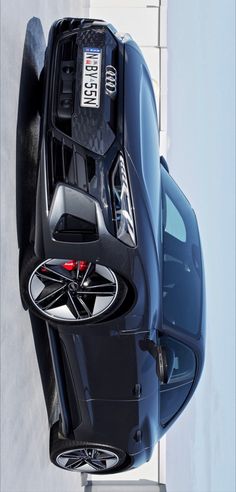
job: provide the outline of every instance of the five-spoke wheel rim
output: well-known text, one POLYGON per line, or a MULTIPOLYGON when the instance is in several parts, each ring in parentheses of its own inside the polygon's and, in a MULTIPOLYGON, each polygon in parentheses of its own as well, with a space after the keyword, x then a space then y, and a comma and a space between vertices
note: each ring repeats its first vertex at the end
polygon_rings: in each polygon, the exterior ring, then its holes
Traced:
POLYGON ((44 315, 54 320, 69 322, 78 322, 91 320, 104 313, 111 307, 116 298, 118 290, 118 285, 116 276, 113 271, 104 266, 85 261, 62 259, 51 259, 43 262, 35 269, 30 278, 29 283, 29 293, 32 301, 38 310, 44 315))
POLYGON ((78 471, 88 473, 99 472, 103 472, 110 469, 115 467, 119 461, 118 456, 112 451, 106 449, 94 448, 78 448, 76 449, 68 450, 64 452, 57 456, 56 461, 59 466, 65 469, 73 471, 78 471))

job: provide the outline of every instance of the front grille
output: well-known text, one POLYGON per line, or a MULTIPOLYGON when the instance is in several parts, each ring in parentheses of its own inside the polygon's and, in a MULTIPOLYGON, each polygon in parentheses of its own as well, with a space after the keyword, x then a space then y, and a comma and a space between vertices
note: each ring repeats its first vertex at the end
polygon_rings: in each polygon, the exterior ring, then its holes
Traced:
POLYGON ((79 28, 81 24, 81 20, 77 18, 65 18, 58 22, 56 29, 57 34, 61 34, 66 32, 69 31, 71 32, 72 31, 79 28))
POLYGON ((56 26, 56 34, 63 34, 68 32, 72 32, 82 27, 84 28, 87 27, 91 27, 94 23, 95 22, 103 23, 105 22, 101 19, 81 18, 83 19, 75 18, 64 18, 59 21, 58 22, 56 26))
POLYGON ((48 196, 49 206, 50 206, 55 189, 58 183, 64 183, 80 189, 86 192, 89 192, 89 184, 92 180, 95 174, 95 161, 90 156, 84 157, 78 152, 75 146, 72 142, 66 141, 61 135, 61 139, 50 132, 48 138, 47 166, 48 184, 48 196))
POLYGON ((54 68, 51 80, 52 85, 51 90, 52 97, 49 106, 49 119, 57 129, 73 139, 77 143, 90 151, 99 155, 104 155, 114 142, 117 131, 118 120, 117 115, 117 109, 119 89, 117 87, 117 96, 111 97, 105 93, 105 76, 106 66, 111 65, 118 69, 118 45, 110 31, 104 26, 94 26, 88 21, 82 23, 75 19, 64 19, 57 27, 58 40, 55 46, 55 57, 53 63, 54 68), (83 49, 89 47, 102 49, 102 56, 100 108, 93 108, 81 107, 82 74, 83 62, 83 49))
POLYGON ((81 145, 93 152, 99 155, 104 155, 114 142, 117 131, 117 112, 118 96, 113 98, 105 93, 105 78, 106 66, 111 65, 118 69, 118 49, 117 42, 107 28, 102 26, 98 26, 91 29, 81 29, 78 34, 77 39, 78 50, 77 55, 76 77, 77 81, 75 89, 74 110, 72 120, 72 137, 81 145), (83 47, 98 48, 102 50, 101 86, 100 101, 100 107, 97 109, 80 106, 82 86, 83 60, 83 47))
POLYGON ((72 133, 71 121, 74 110, 74 99, 75 87, 76 67, 77 51, 76 34, 73 34, 62 39, 58 46, 56 69, 55 96, 55 105, 54 114, 56 127, 70 137, 72 133))

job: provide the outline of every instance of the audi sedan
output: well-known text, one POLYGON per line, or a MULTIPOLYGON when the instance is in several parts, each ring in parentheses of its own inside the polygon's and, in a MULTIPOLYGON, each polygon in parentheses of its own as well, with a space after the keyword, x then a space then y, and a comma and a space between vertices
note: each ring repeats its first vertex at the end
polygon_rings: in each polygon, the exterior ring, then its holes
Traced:
POLYGON ((65 470, 107 474, 134 468, 149 460, 156 444, 179 416, 195 391, 203 368, 205 321, 204 279, 201 248, 196 217, 190 204, 171 176, 165 159, 159 156, 159 137, 155 100, 149 72, 141 52, 130 36, 118 33, 111 25, 99 20, 66 18, 55 22, 50 31, 41 80, 42 89, 41 126, 37 187, 28 247, 21 264, 20 277, 21 292, 24 308, 43 320, 42 329, 46 330, 57 387, 57 398, 54 403, 56 416, 50 428, 50 460, 57 466, 65 470))

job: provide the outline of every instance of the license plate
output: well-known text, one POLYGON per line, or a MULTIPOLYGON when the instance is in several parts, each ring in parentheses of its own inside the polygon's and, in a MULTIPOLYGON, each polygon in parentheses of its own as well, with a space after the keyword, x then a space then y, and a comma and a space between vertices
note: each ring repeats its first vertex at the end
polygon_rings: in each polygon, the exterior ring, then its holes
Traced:
POLYGON ((101 73, 102 50, 97 48, 83 48, 83 70, 82 77, 81 100, 81 107, 100 108, 100 95, 101 73))

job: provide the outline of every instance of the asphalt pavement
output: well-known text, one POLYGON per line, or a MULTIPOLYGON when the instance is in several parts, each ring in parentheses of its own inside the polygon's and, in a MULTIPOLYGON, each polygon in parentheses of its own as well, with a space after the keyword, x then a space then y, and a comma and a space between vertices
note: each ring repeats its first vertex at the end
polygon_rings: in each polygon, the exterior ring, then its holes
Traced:
POLYGON ((24 246, 29 230, 29 218, 33 206, 30 193, 35 181, 39 132, 39 77, 43 64, 45 47, 49 28, 54 20, 67 16, 88 16, 88 2, 62 0, 49 2, 30 0, 9 1, 1 0, 1 142, 0 146, 1 160, 1 340, 1 492, 70 492, 82 490, 80 483, 80 474, 66 473, 52 465, 49 460, 48 450, 49 444, 48 419, 53 417, 50 413, 50 407, 45 405, 44 392, 54 391, 54 383, 46 352, 47 348, 45 332, 41 331, 42 325, 34 321, 32 329, 28 312, 23 311, 20 297, 18 279, 18 246, 24 246), (37 355, 40 362, 44 364, 43 378, 41 383, 40 368, 37 362, 34 340, 37 340, 37 355))

